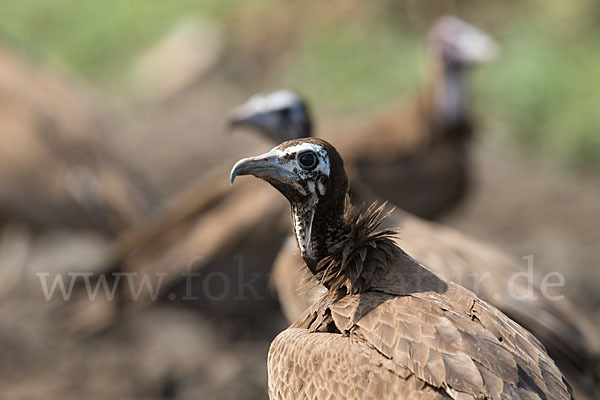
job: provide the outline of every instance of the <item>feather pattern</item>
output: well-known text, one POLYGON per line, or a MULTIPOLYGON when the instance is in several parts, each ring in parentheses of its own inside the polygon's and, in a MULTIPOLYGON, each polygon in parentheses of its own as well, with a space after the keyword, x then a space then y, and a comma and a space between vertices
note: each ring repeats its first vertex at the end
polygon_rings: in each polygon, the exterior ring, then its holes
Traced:
MULTIPOLYGON (((531 288, 535 294, 535 299, 523 300, 500 294, 505 293, 511 276, 521 271, 519 262, 494 247, 464 235, 450 228, 422 220, 397 209, 384 222, 384 226, 396 226, 401 232, 395 240, 402 249, 434 272, 473 291, 481 298, 489 302, 527 329, 543 342, 549 353, 574 387, 576 398, 594 398, 595 382, 589 378, 593 373, 597 348, 593 340, 593 329, 587 326, 576 310, 572 308, 567 299, 560 301, 550 301, 543 296, 538 282, 531 288)), ((304 266, 300 269, 303 260, 289 250, 280 253, 274 267, 274 275, 278 277, 277 289, 280 300, 288 318, 292 323, 318 299, 325 289, 312 276, 304 266), (321 290, 320 294, 307 289, 310 285, 321 290), (299 278, 289 272, 298 270, 299 278), (297 285, 300 281, 304 282, 300 290, 297 285), (289 290, 284 285, 290 285, 289 290)), ((385 252, 372 252, 368 255, 384 263, 387 256, 385 252)), ((509 338, 506 329, 502 332, 490 327, 496 337, 509 338)), ((368 281, 372 270, 364 269, 363 278, 368 281)), ((401 324, 403 334, 408 334, 407 324, 401 324)), ((367 246, 373 245, 368 241, 367 246)))
POLYGON ((396 255, 395 251, 384 250, 384 252, 377 252, 378 239, 395 238, 396 232, 391 229, 375 232, 382 222, 393 210, 384 212, 387 203, 383 203, 378 207, 375 202, 365 210, 363 205, 358 208, 353 208, 347 201, 345 218, 350 229, 343 239, 329 249, 329 255, 325 257, 317 264, 315 276, 320 283, 331 290, 335 291, 343 289, 347 293, 355 294, 364 291, 369 285, 374 276, 378 273, 385 273, 387 264, 396 255))
POLYGON ((329 290, 272 343, 268 354, 270 399, 322 398, 335 399, 356 398, 401 399, 405 398, 432 399, 503 399, 512 398, 535 399, 572 399, 568 384, 539 341, 532 335, 492 306, 478 298, 471 292, 434 274, 402 251, 395 243, 395 231, 387 229, 375 232, 387 215, 383 206, 347 210, 346 218, 351 228, 330 253, 317 264, 317 277, 329 290))

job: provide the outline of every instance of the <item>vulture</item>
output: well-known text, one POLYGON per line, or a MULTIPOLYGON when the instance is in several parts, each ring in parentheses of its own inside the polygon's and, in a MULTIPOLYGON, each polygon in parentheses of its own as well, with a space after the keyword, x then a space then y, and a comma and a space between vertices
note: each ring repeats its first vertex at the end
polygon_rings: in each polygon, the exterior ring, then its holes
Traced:
MULTIPOLYGON (((437 219, 452 209, 466 194, 470 182, 469 169, 468 146, 477 129, 468 100, 466 76, 471 67, 494 59, 498 48, 494 40, 482 31, 455 17, 445 16, 435 23, 429 34, 427 73, 424 88, 414 100, 399 105, 395 104, 361 123, 345 128, 322 131, 323 138, 335 144, 344 157, 349 174, 369 184, 378 196, 413 214, 426 219, 437 219), (411 187, 410 191, 397 190, 398 187, 411 187)), ((306 105, 295 100, 295 95, 287 91, 277 91, 266 96, 258 95, 233 111, 230 124, 234 127, 255 127, 269 139, 278 142, 295 138, 311 136, 312 126, 306 105)))
POLYGON ((146 210, 151 194, 149 187, 144 185, 144 178, 121 160, 116 159, 107 149, 101 137, 104 117, 99 106, 77 85, 50 72, 33 66, 21 59, 4 47, 0 45, 0 157, 3 166, 0 172, 0 219, 8 223, 19 223, 38 230, 60 227, 94 231, 108 238, 139 220, 146 210))
MULTIPOLYGON (((402 249, 437 274, 471 290, 534 334, 545 346, 551 356, 567 376, 578 394, 600 395, 600 386, 598 379, 600 352, 593 330, 565 297, 559 301, 545 297, 538 276, 532 284, 524 277, 513 279, 522 274, 521 263, 498 249, 469 237, 450 228, 414 216, 399 207, 390 213, 383 225, 400 229, 402 249)), ((246 103, 234 110, 235 126, 252 128, 278 143, 292 139, 298 139, 310 136, 313 122, 306 102, 299 94, 286 90, 254 96, 246 103)), ((271 280, 276 291, 283 311, 289 321, 294 322, 326 289, 314 280, 298 254, 295 238, 290 237, 280 251, 273 265, 271 280)), ((375 201, 381 197, 367 183, 355 177, 350 193, 354 204, 361 201, 375 201)))
POLYGON ((268 356, 268 390, 270 399, 346 399, 443 398, 502 399, 511 398, 572 399, 569 384, 543 346, 533 335, 470 291, 435 274, 403 251, 393 229, 376 230, 385 218, 383 207, 355 208, 348 202, 348 181, 342 158, 333 146, 322 139, 307 138, 287 141, 264 154, 238 161, 231 171, 230 182, 240 175, 252 175, 269 183, 287 199, 291 210, 293 229, 302 258, 311 274, 326 288, 326 292, 287 329, 278 335, 271 344, 268 356))

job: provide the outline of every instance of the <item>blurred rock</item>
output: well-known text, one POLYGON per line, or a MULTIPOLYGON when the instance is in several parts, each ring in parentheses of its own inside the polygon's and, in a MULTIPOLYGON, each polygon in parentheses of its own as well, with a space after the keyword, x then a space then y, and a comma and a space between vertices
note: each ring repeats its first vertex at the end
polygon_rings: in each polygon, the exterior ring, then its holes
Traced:
POLYGON ((156 101, 169 97, 188 87, 195 81, 207 74, 218 61, 222 53, 223 47, 223 36, 221 27, 217 23, 195 17, 182 19, 169 32, 142 55, 136 63, 133 70, 136 89, 140 97, 145 100, 156 101))

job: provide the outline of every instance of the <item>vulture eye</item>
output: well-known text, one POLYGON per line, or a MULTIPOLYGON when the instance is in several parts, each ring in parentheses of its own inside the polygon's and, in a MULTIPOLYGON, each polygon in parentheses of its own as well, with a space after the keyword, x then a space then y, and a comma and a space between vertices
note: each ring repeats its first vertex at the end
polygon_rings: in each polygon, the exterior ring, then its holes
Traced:
POLYGON ((288 118, 290 116, 291 112, 291 108, 289 107, 287 107, 280 109, 280 111, 279 111, 283 117, 288 118))
POLYGON ((303 152, 299 153, 297 157, 297 160, 299 164, 303 169, 310 170, 314 169, 317 165, 318 163, 318 159, 316 155, 313 151, 308 150, 303 152))

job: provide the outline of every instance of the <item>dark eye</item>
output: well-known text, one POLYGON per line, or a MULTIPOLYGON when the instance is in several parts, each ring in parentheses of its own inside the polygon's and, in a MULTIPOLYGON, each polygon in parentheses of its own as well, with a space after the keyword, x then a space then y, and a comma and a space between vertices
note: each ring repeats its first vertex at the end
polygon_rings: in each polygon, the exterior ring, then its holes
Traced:
POLYGON ((297 159, 298 162, 300 166, 304 169, 310 170, 314 169, 317 165, 318 163, 318 159, 315 153, 314 152, 309 150, 310 151, 305 151, 298 154, 297 159))
POLYGON ((291 111, 290 107, 286 107, 284 108, 283 108, 279 111, 282 116, 286 118, 290 117, 291 111))

